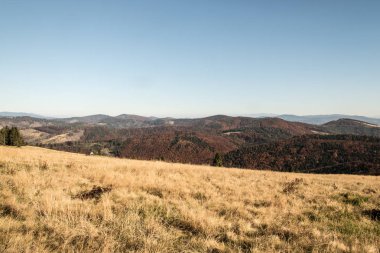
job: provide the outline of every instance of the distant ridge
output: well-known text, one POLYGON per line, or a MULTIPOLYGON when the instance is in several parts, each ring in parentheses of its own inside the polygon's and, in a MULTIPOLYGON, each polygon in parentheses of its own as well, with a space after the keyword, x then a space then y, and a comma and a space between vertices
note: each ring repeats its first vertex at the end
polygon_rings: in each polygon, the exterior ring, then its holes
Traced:
MULTIPOLYGON (((131 114, 123 114, 116 116, 112 116, 103 114, 99 114, 75 117, 68 117, 64 118, 56 117, 50 117, 32 113, 16 112, 0 112, 0 117, 29 117, 41 119, 55 119, 60 120, 71 123, 75 122, 79 122, 94 123, 115 121, 122 120, 141 122, 147 122, 157 120, 168 120, 172 119, 183 120, 192 120, 189 118, 178 118, 166 117, 168 118, 148 117, 131 114)), ((318 115, 304 115, 304 116, 289 114, 284 114, 280 115, 264 113, 260 113, 256 114, 249 114, 243 115, 243 117, 254 118, 279 118, 288 121, 294 122, 298 122, 315 125, 322 125, 329 122, 338 120, 343 119, 349 119, 361 121, 373 124, 380 125, 380 118, 355 115, 334 114, 318 115)), ((232 118, 237 116, 218 115, 214 115, 204 118, 214 119, 219 117, 223 117, 232 118)))
POLYGON ((37 114, 30 113, 18 112, 9 112, 3 111, 5 112, 0 112, 0 117, 30 117, 44 119, 53 119, 53 117, 50 117, 37 114))
POLYGON ((113 116, 100 114, 81 117, 44 119, 27 116, 17 117, 0 117, 0 128, 7 126, 15 126, 19 128, 23 137, 28 144, 51 148, 65 151, 148 160, 162 160, 176 162, 199 164, 211 164, 217 154, 224 156, 225 166, 319 173, 344 173, 380 175, 380 125, 354 119, 348 119, 344 118, 319 125, 285 120, 277 117, 236 117, 224 115, 216 115, 203 118, 154 118, 128 114, 113 116))
POLYGON ((330 114, 332 115, 308 115, 302 116, 287 114, 283 114, 276 117, 289 121, 292 121, 305 123, 312 124, 321 125, 331 121, 335 121, 341 119, 350 119, 362 121, 378 125, 380 125, 380 119, 378 118, 374 118, 356 115, 330 114))

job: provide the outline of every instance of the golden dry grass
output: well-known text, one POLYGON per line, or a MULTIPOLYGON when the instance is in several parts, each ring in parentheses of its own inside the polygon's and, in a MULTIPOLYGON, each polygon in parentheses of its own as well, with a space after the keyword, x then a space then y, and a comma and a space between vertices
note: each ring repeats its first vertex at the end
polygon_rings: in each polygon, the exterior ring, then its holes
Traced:
POLYGON ((41 141, 41 143, 45 144, 62 143, 70 141, 79 141, 82 136, 83 136, 84 130, 79 130, 77 131, 73 131, 61 134, 55 135, 49 138, 47 138, 41 141))
POLYGON ((81 130, 71 131, 61 134, 53 135, 55 134, 49 134, 45 132, 39 131, 35 129, 31 128, 24 128, 26 129, 21 129, 20 131, 25 140, 29 143, 40 143, 47 144, 62 143, 70 141, 79 141, 82 136, 83 136, 84 130, 81 130))
POLYGON ((380 209, 380 182, 379 177, 340 175, 313 175, 217 168, 211 167, 88 156, 55 151, 32 147, 13 148, 0 146, 0 252, 292 252, 379 252, 380 238, 380 227, 375 211, 380 209), (111 191, 98 194, 98 198, 91 199, 91 190, 93 186, 110 187, 111 191))
POLYGON ((41 131, 35 130, 37 129, 28 128, 26 129, 21 129, 20 132, 22 134, 23 138, 29 142, 31 142, 35 143, 40 142, 48 138, 49 138, 49 134, 41 131))

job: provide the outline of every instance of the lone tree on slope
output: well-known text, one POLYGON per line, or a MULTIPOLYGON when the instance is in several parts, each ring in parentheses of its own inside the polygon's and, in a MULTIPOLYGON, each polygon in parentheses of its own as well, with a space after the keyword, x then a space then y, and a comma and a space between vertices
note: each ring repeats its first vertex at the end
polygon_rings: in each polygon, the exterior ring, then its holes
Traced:
POLYGON ((223 165, 222 156, 218 153, 216 153, 213 161, 213 166, 220 167, 224 166, 223 165))

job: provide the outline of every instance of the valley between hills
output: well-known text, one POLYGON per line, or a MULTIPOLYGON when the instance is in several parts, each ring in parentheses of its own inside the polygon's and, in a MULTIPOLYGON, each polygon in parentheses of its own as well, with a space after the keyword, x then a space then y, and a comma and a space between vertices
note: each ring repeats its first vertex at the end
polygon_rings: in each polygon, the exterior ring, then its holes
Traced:
MULTIPOLYGON (((0 117, 0 127, 9 126, 15 126, 19 128, 26 142, 30 145, 78 153, 147 160, 158 160, 194 164, 215 165, 215 156, 220 157, 219 166, 292 172, 317 173, 380 175, 380 129, 379 125, 354 119, 342 118, 318 125, 285 120, 280 118, 263 118, 235 117, 219 115, 204 118, 186 119, 148 117, 123 114, 115 117, 104 115, 97 115, 59 119, 49 119, 24 116, 10 117, 0 117)), ((323 121, 321 116, 313 120, 323 121)))

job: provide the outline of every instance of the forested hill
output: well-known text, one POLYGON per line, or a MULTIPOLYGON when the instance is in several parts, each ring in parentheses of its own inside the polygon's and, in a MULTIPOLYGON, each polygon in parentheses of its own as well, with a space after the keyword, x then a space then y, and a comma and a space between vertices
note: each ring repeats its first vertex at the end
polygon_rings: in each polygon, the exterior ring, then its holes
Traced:
POLYGON ((327 136, 315 135, 310 136, 299 136, 289 139, 266 144, 242 148, 228 153, 224 156, 224 165, 233 167, 263 169, 267 169, 279 171, 313 173, 334 173, 380 175, 380 139, 373 137, 346 135, 331 135, 327 136))
POLYGON ((23 138, 28 144, 61 150, 81 153, 149 160, 162 160, 176 162, 199 164, 214 164, 215 156, 225 160, 216 164, 235 167, 325 173, 379 174, 378 154, 373 152, 378 147, 379 139, 370 137, 380 137, 380 126, 371 123, 349 119, 341 119, 321 125, 315 125, 288 121, 277 118, 263 118, 233 117, 222 115, 193 119, 158 118, 124 114, 115 117, 100 114, 91 116, 61 119, 44 119, 29 117, 8 117, 0 118, 0 128, 6 126, 19 128, 23 138))

